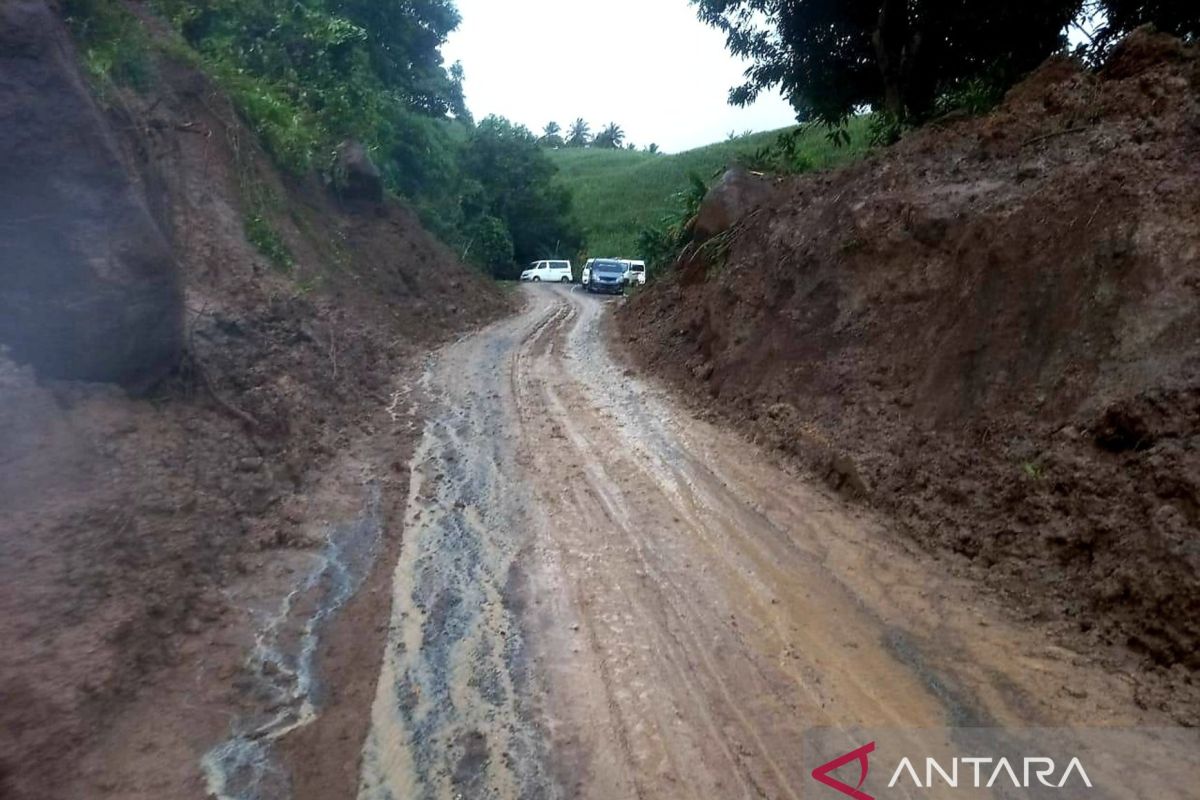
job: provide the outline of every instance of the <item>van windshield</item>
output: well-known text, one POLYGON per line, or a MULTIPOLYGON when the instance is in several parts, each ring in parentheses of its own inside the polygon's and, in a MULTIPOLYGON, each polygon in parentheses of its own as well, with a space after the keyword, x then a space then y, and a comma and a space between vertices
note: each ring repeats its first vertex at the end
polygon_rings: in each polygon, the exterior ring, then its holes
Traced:
POLYGON ((622 274, 625 270, 624 266, 615 262, 596 262, 591 266, 594 272, 608 274, 622 274))

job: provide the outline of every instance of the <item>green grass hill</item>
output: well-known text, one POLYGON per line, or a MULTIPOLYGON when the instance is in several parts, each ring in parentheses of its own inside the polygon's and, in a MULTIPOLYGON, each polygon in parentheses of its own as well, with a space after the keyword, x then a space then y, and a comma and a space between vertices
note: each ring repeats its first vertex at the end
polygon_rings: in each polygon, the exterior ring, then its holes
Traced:
MULTIPOLYGON (((651 154, 642 151, 562 148, 548 153, 559 169, 558 179, 572 189, 576 214, 586 233, 588 256, 637 258, 637 236, 642 229, 657 222, 675 207, 674 196, 688 188, 690 174, 695 173, 708 183, 730 164, 774 142, 779 134, 790 129, 751 134, 676 154, 651 154)), ((851 123, 851 144, 836 148, 827 138, 823 127, 808 128, 801 136, 798 148, 817 168, 829 167, 861 155, 866 146, 866 121, 860 119, 851 123)))

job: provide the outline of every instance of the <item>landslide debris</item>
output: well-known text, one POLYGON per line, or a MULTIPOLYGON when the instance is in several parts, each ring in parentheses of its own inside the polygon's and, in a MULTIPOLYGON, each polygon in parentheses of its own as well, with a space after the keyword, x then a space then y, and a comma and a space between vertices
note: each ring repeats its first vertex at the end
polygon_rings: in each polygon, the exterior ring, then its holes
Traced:
MULTIPOLYGON (((7 798, 204 797, 199 758, 225 736, 242 708, 262 706, 245 664, 262 622, 294 588, 328 536, 337 536, 336 509, 313 499, 334 464, 354 442, 377 440, 383 463, 355 466, 343 480, 357 492, 368 474, 382 492, 381 509, 403 508, 408 477, 400 474, 416 430, 400 376, 418 366, 432 346, 507 311, 510 302, 422 228, 413 213, 371 191, 368 163, 347 163, 354 203, 312 180, 279 176, 225 96, 190 64, 156 47, 150 82, 139 91, 109 88, 99 104, 88 95, 74 46, 57 10, 47 2, 16 0, 0 8, 0 499, 0 796, 7 798)), ((361 742, 388 611, 385 568, 339 638, 338 668, 347 686, 319 699, 346 727, 328 734, 309 731, 313 752, 295 751, 294 759, 352 765, 361 742), (339 708, 359 696, 361 708, 339 708)), ((295 785, 297 797, 346 796, 355 790, 353 770, 323 771, 324 786, 295 785)), ((392 555, 400 533, 394 524, 383 532, 382 560, 392 555)))
POLYGON ((18 359, 35 364, 46 377, 142 384, 159 379, 177 367, 182 347, 182 300, 177 269, 169 244, 150 213, 145 192, 124 167, 115 131, 103 124, 102 111, 86 85, 58 18, 45 2, 16 0, 0 7, 0 151, 0 219, 5 222, 0 249, 0 339, 18 359))
POLYGON ((1169 708, 1182 722, 1200 722, 1195 677, 1200 665, 1200 47, 1141 30, 1122 43, 1098 72, 1056 57, 1011 91, 999 109, 983 118, 937 122, 850 168, 778 181, 778 197, 726 231, 727 253, 697 266, 694 256, 619 312, 619 325, 636 357, 760 439, 860 495, 888 515, 903 534, 1010 599, 1013 610, 1049 625, 1072 646, 1136 665, 1148 676, 1144 702, 1169 708))

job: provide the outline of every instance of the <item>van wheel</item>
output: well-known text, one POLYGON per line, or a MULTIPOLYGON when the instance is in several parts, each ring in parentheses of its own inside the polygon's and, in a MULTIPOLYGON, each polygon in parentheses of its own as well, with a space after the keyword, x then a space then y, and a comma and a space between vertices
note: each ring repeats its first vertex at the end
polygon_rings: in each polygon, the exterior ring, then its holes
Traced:
POLYGON ((541 278, 536 276, 532 278, 533 283, 534 282, 540 282, 541 278))
POLYGON ((562 277, 560 281, 562 283, 569 283, 571 282, 571 278, 567 277, 562 277))

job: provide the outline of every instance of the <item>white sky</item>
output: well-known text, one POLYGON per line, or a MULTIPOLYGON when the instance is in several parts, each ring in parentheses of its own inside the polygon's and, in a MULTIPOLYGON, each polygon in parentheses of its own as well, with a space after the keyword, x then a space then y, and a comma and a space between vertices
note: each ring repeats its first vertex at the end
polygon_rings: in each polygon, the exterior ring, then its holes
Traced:
POLYGON ((615 120, 639 148, 653 142, 669 153, 724 140, 729 131, 770 130, 794 123, 791 107, 774 93, 743 109, 727 105, 727 89, 741 82, 744 65, 726 53, 722 34, 700 22, 688 0, 456 0, 463 22, 442 49, 447 65, 460 60, 464 68, 467 105, 477 120, 494 113, 525 125, 538 134, 550 119, 566 127, 579 116, 589 121, 593 133, 615 120))

